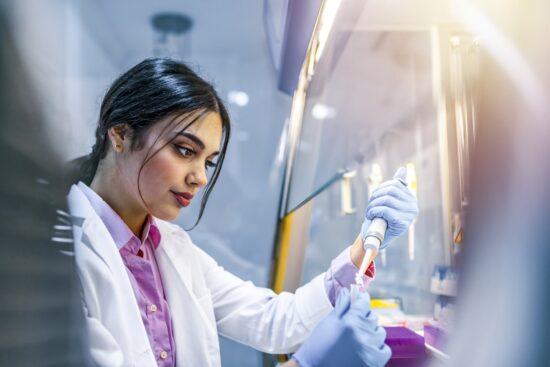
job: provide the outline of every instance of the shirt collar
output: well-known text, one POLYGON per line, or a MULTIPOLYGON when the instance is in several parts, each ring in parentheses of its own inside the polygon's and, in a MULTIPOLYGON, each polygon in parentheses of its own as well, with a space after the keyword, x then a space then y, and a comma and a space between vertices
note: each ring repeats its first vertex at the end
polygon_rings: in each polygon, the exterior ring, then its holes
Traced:
POLYGON ((160 244, 161 235, 157 225, 156 222, 155 218, 149 214, 146 226, 146 227, 143 233, 144 233, 148 234, 144 237, 146 238, 142 238, 142 242, 143 242, 148 238, 150 239, 154 249, 156 250, 160 244))
POLYGON ((138 239, 120 217, 99 195, 83 182, 79 182, 77 185, 88 199, 93 208, 105 225, 117 246, 119 251, 128 244, 132 246, 132 252, 136 253, 145 241, 150 238, 154 249, 157 249, 160 243, 161 236, 157 224, 156 226, 155 218, 149 215, 144 229, 142 233, 142 238, 138 239))

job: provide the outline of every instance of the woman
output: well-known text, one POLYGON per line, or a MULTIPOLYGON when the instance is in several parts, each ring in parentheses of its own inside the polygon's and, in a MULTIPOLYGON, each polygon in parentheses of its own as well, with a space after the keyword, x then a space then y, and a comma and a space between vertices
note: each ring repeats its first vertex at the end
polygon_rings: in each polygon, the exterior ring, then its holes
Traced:
MULTIPOLYGON (((68 199, 74 226, 76 260, 82 285, 92 356, 99 365, 220 366, 218 333, 232 339, 269 353, 285 353, 295 351, 315 325, 332 310, 337 293, 352 281, 363 254, 360 238, 334 261, 329 270, 297 290, 295 294, 284 293, 277 295, 270 289, 257 287, 225 271, 208 255, 194 245, 186 232, 178 226, 168 223, 204 188, 198 222, 222 166, 230 133, 229 117, 223 104, 212 87, 183 64, 166 59, 150 59, 138 64, 116 80, 103 99, 94 148, 82 165, 82 181, 72 187, 68 199)), ((415 197, 395 179, 384 186, 371 202, 366 222, 374 216, 383 216, 388 222, 388 240, 404 231, 417 214, 415 197)))

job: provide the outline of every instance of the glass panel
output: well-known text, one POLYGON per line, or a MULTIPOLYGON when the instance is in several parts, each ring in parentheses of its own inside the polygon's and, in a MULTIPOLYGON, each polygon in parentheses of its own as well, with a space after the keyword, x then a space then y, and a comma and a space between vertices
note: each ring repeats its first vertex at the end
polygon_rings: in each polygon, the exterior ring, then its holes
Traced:
MULTIPOLYGON (((387 248, 384 263, 380 255, 376 262, 377 270, 376 281, 371 284, 370 293, 376 297, 394 297, 402 299, 405 312, 413 314, 427 314, 432 312, 435 298, 430 292, 430 278, 435 265, 445 263, 444 233, 442 219, 439 160, 439 153, 436 139, 428 141, 430 135, 434 134, 435 124, 421 126, 419 133, 426 141, 421 153, 411 160, 408 152, 400 152, 399 148, 407 138, 403 136, 383 140, 380 145, 380 157, 384 156, 388 162, 387 167, 393 167, 401 162, 409 160, 415 163, 418 180, 418 196, 420 213, 415 224, 414 239, 414 261, 409 258, 409 236, 403 235, 387 248)), ((373 164, 379 162, 377 156, 358 168, 358 173, 352 180, 352 200, 356 212, 350 215, 341 214, 341 186, 339 182, 331 186, 313 199, 310 226, 302 276, 302 285, 310 280, 316 275, 326 270, 332 259, 353 242, 358 234, 364 216, 363 207, 367 201, 368 176, 372 170, 373 164)))
POLYGON ((369 177, 378 166, 384 180, 390 179, 397 168, 409 164, 415 168, 420 214, 411 235, 403 235, 388 248, 384 261, 379 257, 377 280, 372 284, 371 293, 376 296, 401 298, 406 313, 432 313, 435 297, 430 292, 430 278, 435 265, 445 263, 445 238, 443 226, 439 140, 436 109, 434 105, 431 32, 422 30, 407 31, 356 30, 341 37, 334 37, 335 41, 317 67, 309 88, 289 196, 289 209, 293 208, 340 173, 350 169, 358 172, 351 180, 353 214, 343 215, 341 181, 337 181, 314 198, 302 282, 306 282, 320 272, 325 271, 331 259, 353 242, 359 231, 368 199, 369 177), (346 39, 348 43, 338 45, 338 39, 346 39))
MULTIPOLYGON (((415 129, 418 124, 435 124, 436 116, 433 107, 430 32, 355 31, 350 37, 344 51, 335 46, 331 49, 333 53, 322 59, 309 87, 300 140, 298 145, 289 198, 289 209, 291 210, 340 171, 353 167, 353 162, 363 162, 380 153, 381 141, 394 136, 404 136, 399 147, 400 151, 411 156, 415 154, 415 129), (341 53, 336 60, 336 52, 341 53)), ((434 141, 438 134, 434 129, 432 136, 422 137, 434 141)))

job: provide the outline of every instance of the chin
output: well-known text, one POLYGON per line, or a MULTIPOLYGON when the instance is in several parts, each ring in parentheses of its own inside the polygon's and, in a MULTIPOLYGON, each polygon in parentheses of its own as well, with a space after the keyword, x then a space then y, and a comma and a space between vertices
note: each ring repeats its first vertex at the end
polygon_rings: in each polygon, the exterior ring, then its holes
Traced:
POLYGON ((167 217, 162 219, 166 221, 171 221, 176 219, 178 217, 179 213, 179 211, 177 212, 172 215, 166 216, 167 217))
POLYGON ((156 213, 152 213, 153 216, 161 220, 167 221, 171 221, 177 218, 180 212, 179 208, 175 210, 173 209, 160 211, 156 213))

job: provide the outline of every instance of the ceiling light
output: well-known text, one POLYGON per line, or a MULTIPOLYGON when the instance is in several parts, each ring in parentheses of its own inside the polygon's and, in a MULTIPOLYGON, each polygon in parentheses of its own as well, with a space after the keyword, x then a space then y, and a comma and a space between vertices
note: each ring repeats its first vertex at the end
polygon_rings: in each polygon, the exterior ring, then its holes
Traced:
POLYGON ((231 90, 228 94, 228 101, 231 103, 240 107, 243 107, 249 104, 249 97, 247 93, 243 92, 244 91, 231 90))
POLYGON ((321 120, 334 118, 336 115, 336 110, 333 108, 329 106, 325 105, 321 103, 316 103, 313 107, 311 112, 313 117, 316 119, 321 120))
POLYGON ((191 51, 190 46, 191 42, 190 37, 191 30, 193 26, 193 20, 189 16, 179 13, 167 12, 153 15, 151 19, 151 23, 155 34, 154 47, 154 54, 158 57, 183 58, 184 59, 189 57, 191 51))

